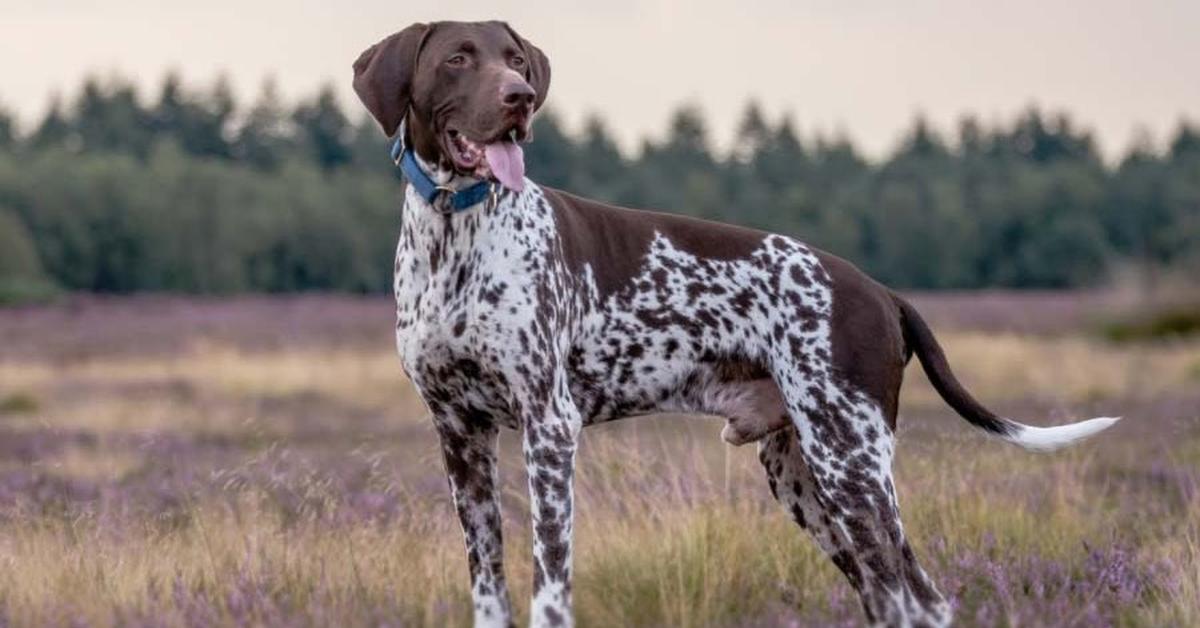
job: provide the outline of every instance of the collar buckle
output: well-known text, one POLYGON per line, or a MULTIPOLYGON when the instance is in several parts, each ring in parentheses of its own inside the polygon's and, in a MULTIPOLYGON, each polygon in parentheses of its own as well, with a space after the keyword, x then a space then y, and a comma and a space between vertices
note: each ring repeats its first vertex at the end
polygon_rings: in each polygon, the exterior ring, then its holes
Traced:
POLYGON ((455 189, 444 185, 436 185, 434 188, 436 195, 432 203, 441 215, 451 215, 457 212, 454 206, 454 199, 457 192, 455 189))
POLYGON ((499 192, 495 183, 489 183, 488 205, 484 205, 488 209, 495 209, 499 203, 499 192))

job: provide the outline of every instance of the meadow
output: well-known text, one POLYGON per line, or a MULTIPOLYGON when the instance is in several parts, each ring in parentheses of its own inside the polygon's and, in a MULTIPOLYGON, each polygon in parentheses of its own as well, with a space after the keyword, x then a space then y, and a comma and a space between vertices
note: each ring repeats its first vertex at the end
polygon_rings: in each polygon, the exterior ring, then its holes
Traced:
MULTIPOLYGON (((75 298, 55 305, 0 309, 0 626, 441 626, 469 624, 470 608, 465 555, 430 422, 393 355, 391 306, 386 298, 300 296, 199 299, 167 297, 75 298)), ((902 400, 896 475, 906 529, 923 564, 954 605, 963 626, 1200 626, 1200 336, 1116 342, 1098 332, 1099 315, 1118 307, 1102 294, 985 294, 914 295, 969 389, 1000 413, 1041 425, 1103 415, 1127 417, 1111 431, 1074 449, 1050 455, 1030 454, 982 436, 951 413, 912 364, 902 400)), ((861 624, 858 603, 836 569, 771 499, 753 447, 733 448, 719 440, 720 419, 666 416, 620 421, 585 431, 579 460, 575 605, 582 626, 804 626, 861 624)), ((510 432, 501 438, 508 576, 522 620, 531 578, 526 490, 518 440, 510 432)))

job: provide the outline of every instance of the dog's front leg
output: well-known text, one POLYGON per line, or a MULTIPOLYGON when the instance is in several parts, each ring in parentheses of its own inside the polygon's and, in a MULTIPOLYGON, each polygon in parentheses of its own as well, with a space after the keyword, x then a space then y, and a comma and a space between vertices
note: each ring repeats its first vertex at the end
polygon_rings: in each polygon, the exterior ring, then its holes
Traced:
POLYGON ((531 626, 572 626, 571 593, 573 511, 573 481, 576 446, 581 424, 578 412, 568 400, 550 401, 544 413, 535 412, 524 424, 524 453, 529 479, 533 532, 533 558, 534 578, 530 622, 531 626))
POLYGON ((446 469, 457 512, 464 532, 471 580, 475 627, 508 627, 513 625, 510 601, 503 569, 501 516, 497 486, 497 427, 490 417, 446 417, 437 421, 446 469))

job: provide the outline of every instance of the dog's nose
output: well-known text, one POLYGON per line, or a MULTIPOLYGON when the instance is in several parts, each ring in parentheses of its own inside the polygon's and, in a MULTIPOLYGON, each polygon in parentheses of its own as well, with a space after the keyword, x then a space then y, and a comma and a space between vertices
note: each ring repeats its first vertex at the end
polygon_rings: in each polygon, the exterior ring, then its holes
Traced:
POLYGON ((531 107, 534 102, 536 94, 532 87, 523 81, 513 81, 505 84, 501 87, 501 99, 503 105, 510 108, 525 107, 531 107))

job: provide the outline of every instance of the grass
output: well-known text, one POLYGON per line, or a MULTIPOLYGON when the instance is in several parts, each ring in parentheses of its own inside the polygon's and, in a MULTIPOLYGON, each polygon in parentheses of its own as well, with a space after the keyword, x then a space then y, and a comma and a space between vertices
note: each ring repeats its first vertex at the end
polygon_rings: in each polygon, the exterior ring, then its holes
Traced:
MULTIPOLYGON (((30 512, 10 522, 1 550, 7 564, 0 582, 8 618, 18 625, 41 625, 73 621, 101 625, 155 617, 169 623, 272 624, 391 621, 406 625, 460 625, 468 621, 469 608, 457 527, 445 504, 428 496, 407 496, 393 518, 360 517, 353 502, 318 478, 306 478, 280 491, 236 485, 206 498, 195 498, 180 505, 185 517, 143 517, 135 521, 111 521, 117 513, 30 512), (286 498, 291 491, 304 492, 305 509, 286 498)), ((909 529, 926 564, 969 617, 1006 617, 1022 610, 1027 623, 1052 624, 1045 612, 1078 604, 1081 619, 1127 617, 1133 621, 1195 617, 1195 524, 1180 516, 1184 537, 1161 535, 1169 526, 1138 530, 1147 523, 1140 513, 1124 511, 1120 499, 1108 504, 1091 480, 1099 463, 1085 454, 1058 460, 980 449, 957 481, 923 468, 924 460, 913 460, 900 476, 909 529), (1120 566, 1112 584, 1103 575, 1113 559, 1105 554, 1095 559, 1088 547, 1140 545, 1146 566, 1120 566), (1029 586, 995 581, 997 571, 1012 580, 1043 583, 1040 597, 1029 586), (990 473, 1024 464, 1033 467, 1013 478, 990 473), (1129 599, 1117 597, 1123 578, 1134 581, 1129 599), (1177 573, 1156 572, 1158 561, 1177 573)), ((855 619, 857 611, 847 586, 825 558, 761 495, 751 460, 737 456, 733 498, 713 497, 725 481, 699 462, 666 465, 669 470, 701 474, 690 490, 659 474, 661 465, 649 460, 626 460, 624 479, 591 481, 613 447, 607 434, 586 449, 601 456, 581 473, 577 606, 582 625, 679 626, 740 625, 748 619, 832 623, 855 619)), ((519 605, 527 594, 530 574, 525 526, 509 519, 509 573, 519 605)))
MULTIPOLYGON (((385 327, 343 344, 309 331, 298 342, 257 346, 199 332, 170 351, 151 338, 146 351, 104 338, 103 326, 78 337, 82 352, 60 343, 43 358, 28 341, 17 357, 0 357, 0 400, 30 399, 0 414, 0 618, 3 625, 240 625, 273 626, 375 625, 436 626, 470 623, 465 555, 425 409, 400 374, 385 327)), ((1200 620, 1200 398, 1194 386, 1200 342, 1107 344, 1079 334, 1041 335, 938 329, 953 364, 975 393, 1002 412, 1045 424, 1104 412, 1128 416, 1113 432, 1076 449, 1048 456, 1028 454, 982 438, 944 408, 914 366, 903 398, 896 473, 906 529, 924 566, 956 606, 959 625, 1196 625, 1200 620)), ((752 448, 722 445, 719 420, 659 417, 620 422, 585 431, 579 466, 575 603, 581 626, 691 626, 858 625, 862 614, 842 576, 771 500, 752 448)), ((519 613, 525 612, 531 579, 529 522, 519 442, 508 432, 501 439, 507 573, 519 613)), ((266 322, 228 314, 239 326, 271 324, 271 306, 258 303, 266 322)))

